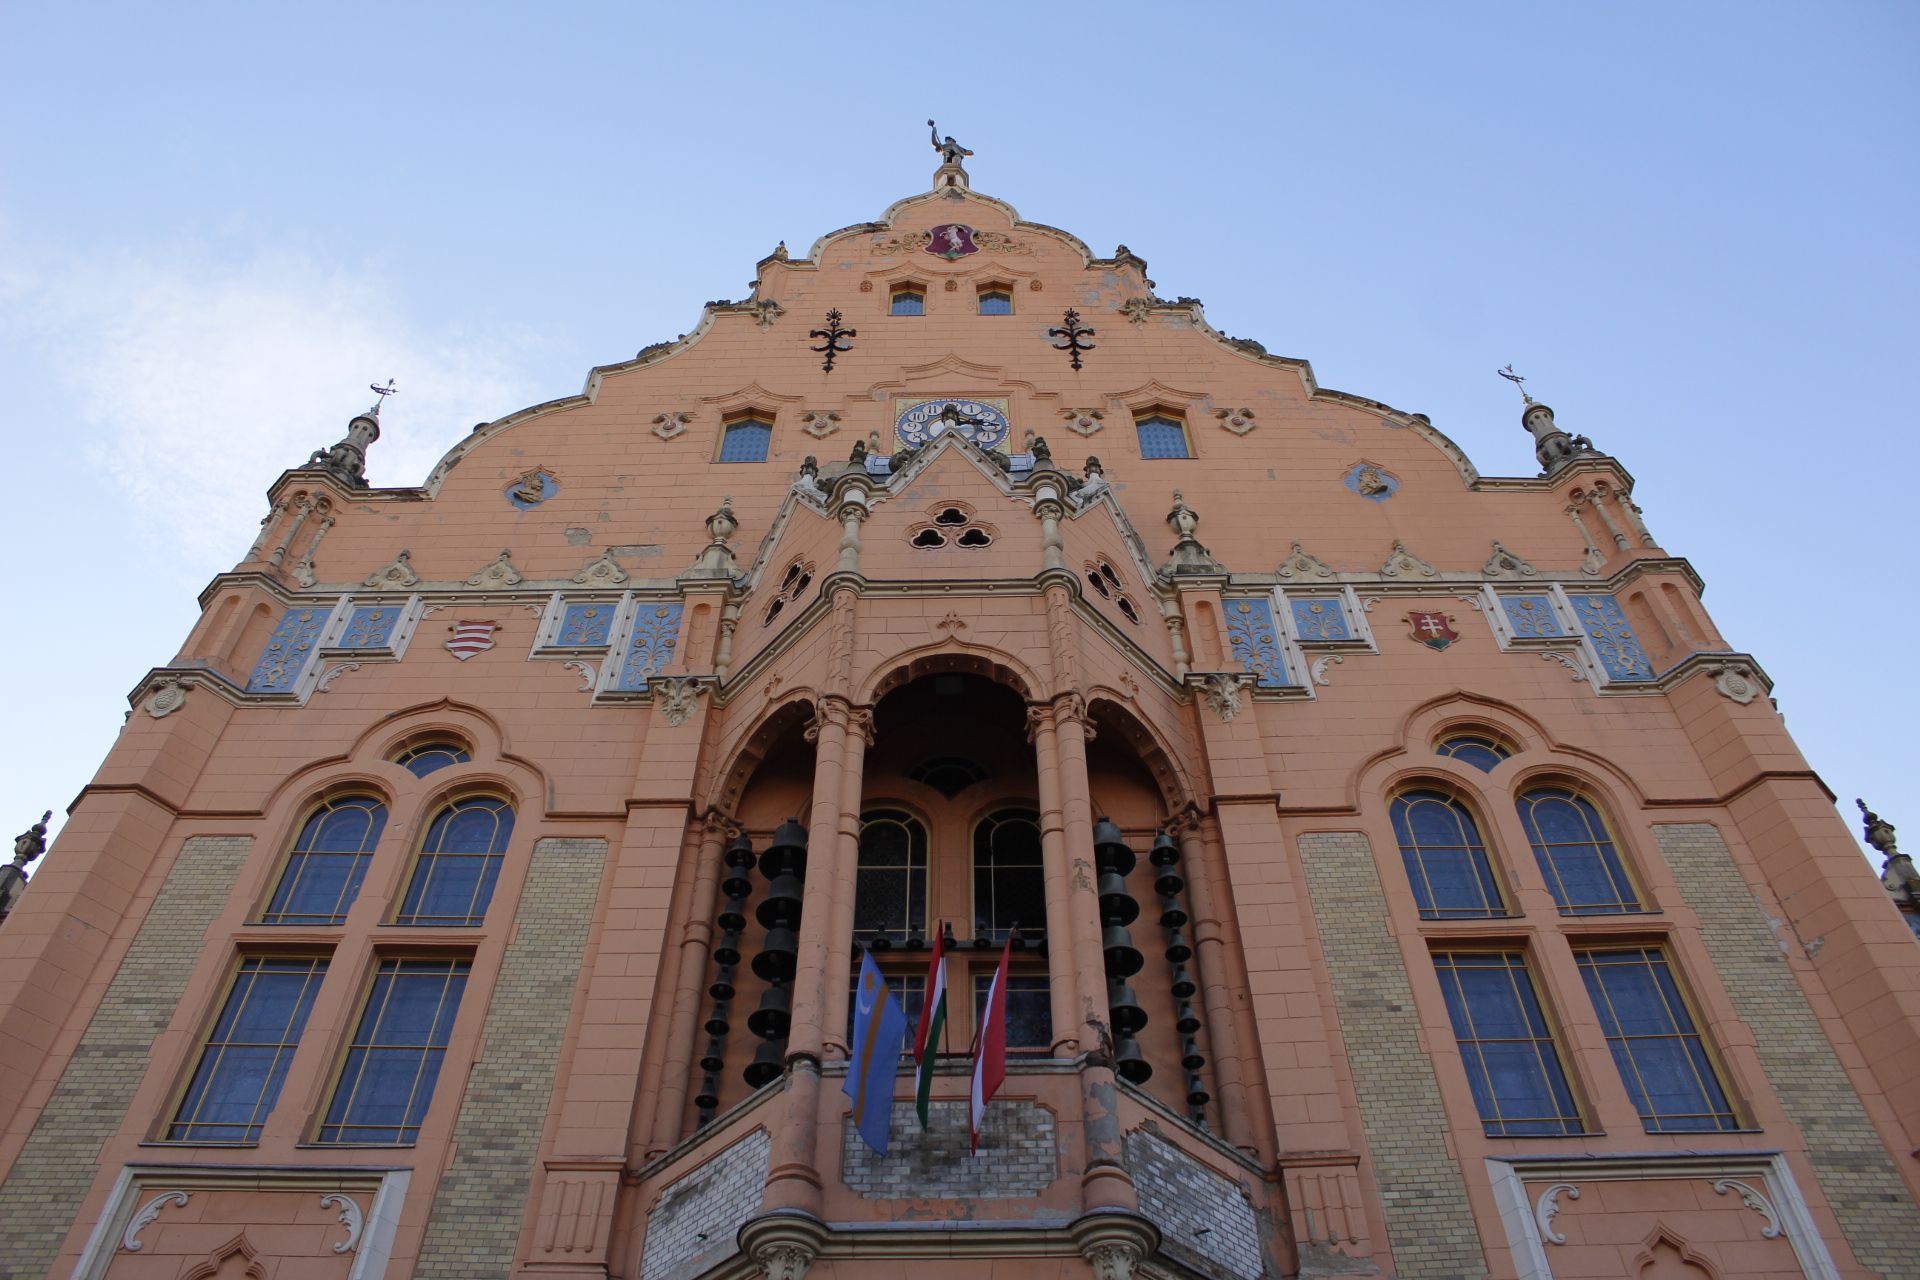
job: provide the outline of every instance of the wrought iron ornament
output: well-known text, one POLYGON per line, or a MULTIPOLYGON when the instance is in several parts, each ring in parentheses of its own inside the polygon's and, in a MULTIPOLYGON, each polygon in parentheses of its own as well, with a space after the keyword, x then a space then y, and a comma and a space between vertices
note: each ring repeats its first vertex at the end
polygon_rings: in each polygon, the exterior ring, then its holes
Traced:
POLYGON ((1082 367, 1081 353, 1095 349, 1095 344, 1081 341, 1083 338, 1093 336, 1096 332, 1093 328, 1082 325, 1076 309, 1069 308, 1064 313, 1062 326, 1050 328, 1048 332, 1049 337, 1065 340, 1053 344, 1055 349, 1070 352, 1070 365, 1075 372, 1080 371, 1082 367))
POLYGON ((1511 364, 1495 371, 1498 375, 1510 381, 1522 395, 1525 403, 1530 405, 1534 402, 1524 385, 1527 379, 1522 375, 1517 374, 1511 364))
POLYGON ((836 355, 851 350, 850 342, 845 341, 857 336, 857 329, 841 328, 842 314, 837 308, 828 311, 826 318, 826 328, 811 330, 808 336, 823 339, 823 344, 809 349, 826 356, 822 367, 825 372, 831 372, 834 366, 836 355))

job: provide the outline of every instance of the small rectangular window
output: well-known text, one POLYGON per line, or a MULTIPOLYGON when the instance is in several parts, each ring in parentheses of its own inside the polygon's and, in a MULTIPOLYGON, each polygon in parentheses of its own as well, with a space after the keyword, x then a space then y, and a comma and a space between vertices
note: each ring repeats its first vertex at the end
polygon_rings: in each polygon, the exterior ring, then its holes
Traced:
POLYGON ((1579 950, 1575 955, 1621 1075, 1649 1133, 1727 1131, 1740 1125, 1661 947, 1579 950))
MULTIPOLYGON (((1006 1003, 1006 1042, 1008 1049, 1043 1053, 1051 1049, 1051 1011, 1049 978, 1043 974, 1023 974, 1009 973, 1006 1003)), ((973 975, 975 1036, 981 1027, 987 995, 994 973, 989 971, 973 975)))
POLYGON ((251 957, 243 960, 221 1011, 206 1038, 202 1053, 166 1139, 173 1142, 257 1143, 266 1117, 274 1106, 328 963, 324 957, 251 957))
POLYGON ((982 315, 1005 315, 1013 313, 1012 297, 1009 292, 998 289, 981 290, 978 295, 978 312, 982 315))
POLYGON ((464 960, 389 960, 382 960, 348 1048, 346 1060, 316 1140, 322 1143, 374 1145, 409 1145, 415 1142, 432 1097, 471 964, 464 960))
POLYGON ((769 456, 772 428, 771 423, 755 418, 744 418, 729 422, 724 426, 718 461, 724 463, 765 462, 769 456))
POLYGON ((897 316, 918 316, 925 313, 925 295, 918 290, 906 289, 895 289, 890 296, 890 314, 897 316))
POLYGON ((1142 459, 1185 459, 1191 456, 1184 423, 1180 419, 1164 414, 1154 414, 1135 419, 1142 459))
POLYGON ((1441 952, 1433 958, 1475 1101, 1487 1136, 1570 1135, 1585 1131, 1553 1037, 1538 999, 1524 956, 1518 952, 1441 952))

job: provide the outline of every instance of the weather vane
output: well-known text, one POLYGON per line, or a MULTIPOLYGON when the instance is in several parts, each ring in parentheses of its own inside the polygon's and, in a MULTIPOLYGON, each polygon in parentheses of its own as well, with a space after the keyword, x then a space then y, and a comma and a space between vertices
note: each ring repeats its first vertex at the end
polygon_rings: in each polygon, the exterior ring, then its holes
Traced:
POLYGON ((1526 378, 1515 372, 1512 363, 1496 371, 1499 375, 1513 383, 1523 396, 1523 401, 1528 404, 1533 404, 1533 399, 1526 391, 1524 385, 1526 378))

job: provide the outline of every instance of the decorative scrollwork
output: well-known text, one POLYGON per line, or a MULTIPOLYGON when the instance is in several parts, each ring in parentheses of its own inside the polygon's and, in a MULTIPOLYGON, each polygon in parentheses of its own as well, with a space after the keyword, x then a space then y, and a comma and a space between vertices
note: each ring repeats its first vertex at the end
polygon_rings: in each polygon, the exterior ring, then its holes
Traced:
POLYGON ((322 1208, 339 1208, 339 1223, 347 1228, 346 1241, 335 1243, 332 1247, 333 1253, 340 1254, 354 1251, 364 1226, 364 1214, 355 1200, 343 1194, 326 1194, 319 1199, 322 1208))
POLYGON ((1343 664, 1344 657, 1337 654, 1327 654, 1316 659, 1311 666, 1311 679, 1315 685, 1325 687, 1330 685, 1330 679, 1325 672, 1329 664, 1343 664))
POLYGON ((598 671, 594 663, 579 659, 567 660, 563 665, 565 669, 577 671, 580 675, 582 680, 581 691, 592 691, 596 686, 598 679, 598 671))
POLYGON ((1738 1193, 1744 1206, 1762 1215, 1767 1224, 1762 1231, 1763 1238, 1774 1239, 1783 1235, 1777 1211, 1765 1195, 1748 1183, 1735 1179, 1720 1179, 1711 1184, 1716 1194, 1727 1194, 1730 1190, 1738 1193))
POLYGON ((825 356, 822 367, 824 372, 831 372, 838 354, 845 353, 851 349, 850 339, 857 337, 857 330, 841 327, 842 313, 836 308, 827 312, 824 328, 812 330, 808 336, 823 339, 822 344, 809 349, 825 356))
POLYGON ((1567 1244, 1567 1237, 1552 1227, 1552 1220, 1560 1211, 1558 1196, 1564 1192, 1569 1200, 1577 1200, 1582 1197, 1580 1189, 1572 1183, 1560 1182, 1545 1188, 1535 1202, 1535 1218, 1543 1240, 1556 1245, 1567 1244))
POLYGON ((1077 310, 1069 307, 1064 313, 1062 325, 1050 328, 1047 336, 1060 340, 1053 343, 1054 349, 1070 353, 1070 367, 1076 372, 1082 369, 1081 353, 1095 349, 1095 344, 1082 340, 1095 334, 1095 330, 1082 324, 1077 310))
POLYGON ((158 1218, 163 1208, 169 1204, 184 1208, 191 1199, 186 1191, 174 1190, 154 1197, 138 1210, 123 1233, 122 1246, 126 1251, 137 1252, 142 1250, 143 1244, 137 1238, 140 1232, 158 1218))

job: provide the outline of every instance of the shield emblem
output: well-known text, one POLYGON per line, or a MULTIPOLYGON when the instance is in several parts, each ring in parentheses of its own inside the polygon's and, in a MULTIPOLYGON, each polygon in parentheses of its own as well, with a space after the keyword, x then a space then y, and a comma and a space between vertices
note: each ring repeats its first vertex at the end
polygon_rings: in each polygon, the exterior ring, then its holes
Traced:
POLYGON ((929 229, 930 240, 925 250, 950 261, 979 251, 975 243, 973 229, 963 224, 943 224, 929 229))
POLYGON ((1412 638, 1437 651, 1442 651, 1460 638, 1451 625, 1452 616, 1437 612, 1412 611, 1407 614, 1407 620, 1410 626, 1412 638))
POLYGON ((445 646, 457 659, 464 662, 479 653, 495 647, 491 637, 497 626, 496 622, 489 620, 478 621, 462 620, 452 625, 449 629, 453 634, 445 646))

